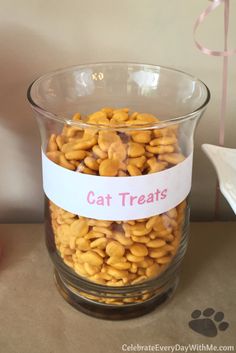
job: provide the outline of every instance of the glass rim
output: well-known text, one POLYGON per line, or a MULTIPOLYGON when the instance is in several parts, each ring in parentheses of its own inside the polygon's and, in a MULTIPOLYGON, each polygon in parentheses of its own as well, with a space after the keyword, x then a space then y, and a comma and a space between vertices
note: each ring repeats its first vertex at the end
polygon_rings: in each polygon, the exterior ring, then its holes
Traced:
POLYGON ((99 62, 75 65, 62 68, 51 71, 42 75, 33 81, 29 86, 27 90, 27 98, 33 110, 47 118, 53 120, 57 121, 64 124, 74 126, 80 128, 86 128, 101 129, 112 130, 116 129, 128 131, 133 129, 138 130, 143 130, 153 128, 160 129, 172 124, 181 123, 196 117, 203 113, 206 107, 210 100, 211 95, 208 86, 204 82, 193 75, 181 70, 166 66, 161 65, 133 62, 111 61, 99 62), (102 66, 105 65, 109 65, 120 66, 125 65, 127 66, 148 67, 151 69, 162 69, 168 71, 179 73, 188 77, 203 86, 206 92, 206 99, 199 107, 192 111, 186 114, 168 119, 163 120, 159 120, 156 122, 147 123, 143 124, 126 125, 116 124, 111 125, 99 124, 93 124, 86 122, 82 120, 74 120, 66 118, 63 114, 56 114, 45 109, 37 104, 34 100, 32 96, 32 90, 33 86, 48 77, 56 75, 65 72, 69 72, 74 70, 78 68, 85 68, 97 66, 102 66))

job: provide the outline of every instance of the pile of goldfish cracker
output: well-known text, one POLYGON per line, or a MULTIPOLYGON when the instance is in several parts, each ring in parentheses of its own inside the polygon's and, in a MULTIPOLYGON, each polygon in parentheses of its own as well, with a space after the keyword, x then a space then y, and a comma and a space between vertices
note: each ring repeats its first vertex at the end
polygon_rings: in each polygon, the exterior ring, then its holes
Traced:
MULTIPOLYGON (((166 269, 177 252, 181 238, 182 228, 185 215, 186 201, 162 214, 150 218, 124 221, 111 221, 88 218, 73 214, 57 206, 50 201, 50 209, 52 226, 55 237, 55 243, 59 253, 65 264, 72 268, 79 275, 95 283, 110 286, 134 285, 156 277, 166 269)), ((77 172, 100 176, 124 177, 143 175, 158 172, 173 167, 185 159, 178 143, 178 126, 174 125, 163 128, 136 130, 137 126, 144 126, 159 121, 156 117, 150 114, 130 113, 128 108, 120 109, 104 108, 88 116, 86 120, 92 126, 83 128, 72 125, 65 125, 60 135, 52 134, 48 142, 47 155, 52 161, 65 168, 77 172), (130 128, 119 130, 119 126, 130 128), (99 124, 103 125, 103 129, 97 128, 99 124), (133 131, 131 126, 135 126, 133 131)), ((78 122, 82 116, 78 113, 73 116, 73 120, 78 122)))

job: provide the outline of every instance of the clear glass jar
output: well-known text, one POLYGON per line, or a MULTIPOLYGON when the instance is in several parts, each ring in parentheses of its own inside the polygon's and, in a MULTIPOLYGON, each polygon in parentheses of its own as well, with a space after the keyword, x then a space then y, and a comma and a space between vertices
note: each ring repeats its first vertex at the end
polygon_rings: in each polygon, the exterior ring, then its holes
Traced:
POLYGON ((46 241, 48 250, 55 267, 55 278, 58 289, 65 299, 79 310, 97 317, 113 319, 121 319, 138 316, 150 311, 171 296, 177 284, 180 266, 186 249, 188 237, 189 211, 188 197, 191 186, 191 179, 194 129, 210 98, 210 93, 205 84, 196 78, 183 72, 160 66, 128 63, 99 63, 72 67, 46 74, 32 83, 28 91, 28 98, 40 128, 42 141, 43 183, 46 196, 45 209, 46 241))

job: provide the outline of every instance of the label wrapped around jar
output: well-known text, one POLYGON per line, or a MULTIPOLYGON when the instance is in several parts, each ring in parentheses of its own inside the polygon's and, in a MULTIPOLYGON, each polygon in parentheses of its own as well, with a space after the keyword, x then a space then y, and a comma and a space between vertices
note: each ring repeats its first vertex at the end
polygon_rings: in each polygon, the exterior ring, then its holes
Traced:
POLYGON ((77 172, 71 171, 52 162, 42 151, 43 183, 44 192, 49 199, 58 206, 69 212, 82 216, 96 219, 109 220, 130 220, 146 218, 163 213, 174 207, 186 198, 190 191, 191 187, 192 163, 192 153, 184 161, 173 167, 159 172, 145 175, 125 177, 107 177, 84 174, 77 172))

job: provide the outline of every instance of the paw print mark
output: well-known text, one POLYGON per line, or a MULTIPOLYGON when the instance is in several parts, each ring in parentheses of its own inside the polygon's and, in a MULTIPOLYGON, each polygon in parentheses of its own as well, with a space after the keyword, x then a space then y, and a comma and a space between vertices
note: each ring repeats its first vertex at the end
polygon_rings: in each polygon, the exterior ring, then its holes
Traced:
POLYGON ((217 335, 218 331, 224 331, 229 327, 229 323, 225 321, 223 321, 224 317, 224 313, 222 312, 217 312, 212 308, 207 308, 201 314, 201 311, 197 309, 193 311, 191 315, 192 319, 189 323, 189 327, 194 331, 207 337, 214 337, 217 335))

